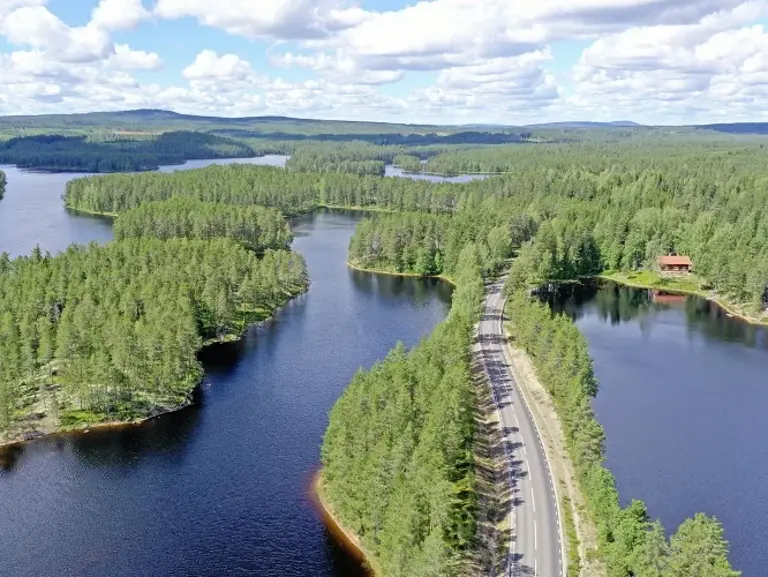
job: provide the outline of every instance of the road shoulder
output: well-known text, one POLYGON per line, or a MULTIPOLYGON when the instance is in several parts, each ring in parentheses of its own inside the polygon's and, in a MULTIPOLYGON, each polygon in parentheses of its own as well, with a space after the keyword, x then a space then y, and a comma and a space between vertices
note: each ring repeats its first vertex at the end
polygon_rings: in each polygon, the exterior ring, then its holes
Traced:
POLYGON ((575 530, 578 547, 578 561, 580 569, 578 574, 573 572, 575 557, 570 554, 573 547, 567 535, 563 545, 569 560, 568 575, 574 577, 605 577, 605 567, 597 559, 597 532, 595 524, 588 514, 585 499, 579 487, 574 468, 569 456, 562 427, 551 397, 536 375, 536 371, 530 358, 522 349, 515 347, 514 328, 510 323, 504 322, 504 334, 508 344, 507 349, 509 365, 520 392, 523 396, 540 433, 550 459, 550 467, 559 491, 560 504, 564 517, 565 531, 569 531, 569 524, 575 530))

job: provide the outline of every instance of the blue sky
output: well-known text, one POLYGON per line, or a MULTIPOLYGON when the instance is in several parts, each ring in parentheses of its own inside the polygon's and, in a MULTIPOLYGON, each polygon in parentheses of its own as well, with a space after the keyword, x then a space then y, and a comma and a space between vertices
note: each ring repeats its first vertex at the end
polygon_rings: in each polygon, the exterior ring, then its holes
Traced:
POLYGON ((157 107, 184 112, 227 116, 281 114, 297 116, 407 122, 464 123, 468 122, 527 123, 572 119, 597 120, 629 119, 652 124, 665 124, 766 119, 763 104, 768 93, 768 36, 765 32, 768 0, 570 0, 538 0, 534 4, 495 0, 117 0, 0 0, 0 115, 157 107))

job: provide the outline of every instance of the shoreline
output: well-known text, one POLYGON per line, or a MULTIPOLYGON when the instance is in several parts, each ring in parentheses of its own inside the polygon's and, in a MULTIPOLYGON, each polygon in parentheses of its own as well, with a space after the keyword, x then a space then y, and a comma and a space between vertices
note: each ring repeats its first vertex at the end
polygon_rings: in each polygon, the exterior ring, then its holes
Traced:
POLYGON ((423 275, 415 273, 399 272, 382 269, 365 268, 347 260, 347 266, 352 269, 361 272, 384 275, 408 278, 435 279, 441 280, 450 284, 454 287, 456 287, 456 282, 452 279, 446 276, 440 275, 423 275))
POLYGON ((44 432, 31 438, 0 442, 0 455, 4 452, 38 441, 58 436, 72 436, 88 434, 93 431, 103 431, 113 429, 120 429, 137 427, 160 417, 185 409, 193 404, 192 396, 182 403, 174 407, 166 408, 152 415, 127 421, 110 421, 100 422, 80 427, 62 428, 48 432, 44 432))
POLYGON ((112 218, 114 219, 118 217, 118 213, 92 211, 84 209, 71 207, 65 204, 65 209, 74 213, 79 213, 93 216, 102 217, 112 218))
MULTIPOLYGON (((178 405, 165 408, 151 415, 127 421, 104 421, 84 426, 78 426, 70 428, 64 428, 43 432, 30 438, 18 438, 6 441, 0 441, 0 453, 37 441, 59 435, 83 435, 93 431, 138 427, 160 417, 177 412, 189 407, 194 403, 193 396, 194 392, 201 383, 198 384, 191 390, 187 399, 178 405)), ((252 328, 260 326, 273 320, 276 314, 290 302, 308 291, 309 285, 306 290, 292 296, 284 303, 277 307, 265 318, 250 324, 237 334, 232 333, 224 337, 204 341, 198 353, 204 349, 213 346, 238 342, 243 339, 247 332, 252 328)))
POLYGON ((586 278, 591 278, 603 280, 634 288, 653 290, 658 290, 673 294, 693 296, 713 303, 731 317, 736 318, 750 325, 768 327, 768 317, 758 317, 742 312, 738 310, 738 305, 727 300, 723 297, 700 290, 692 289, 687 289, 684 287, 668 287, 656 285, 632 279, 605 273, 586 278))
POLYGON ((374 577, 382 573, 376 567, 373 556, 367 553, 355 534, 344 527, 338 518, 334 515, 333 509, 324 493, 323 473, 322 469, 313 475, 310 488, 310 499, 320 514, 325 525, 334 536, 342 547, 348 551, 352 556, 362 564, 369 577, 374 577))

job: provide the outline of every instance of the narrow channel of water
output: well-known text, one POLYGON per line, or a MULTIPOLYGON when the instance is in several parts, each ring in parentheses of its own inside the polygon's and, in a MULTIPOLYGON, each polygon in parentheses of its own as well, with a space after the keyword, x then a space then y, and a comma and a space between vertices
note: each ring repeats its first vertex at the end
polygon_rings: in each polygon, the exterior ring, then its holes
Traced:
POLYGON ((607 465, 614 472, 622 499, 639 498, 647 503, 651 516, 661 518, 667 530, 674 530, 687 517, 701 511, 720 517, 731 545, 731 562, 747 577, 762 577, 768 566, 768 440, 765 412, 768 402, 768 330, 730 317, 713 303, 694 297, 655 296, 649 291, 603 283, 598 286, 568 286, 546 295, 554 309, 571 315, 587 339, 601 389, 593 405, 607 436, 607 465))
POLYGON ((312 473, 317 470, 320 446, 329 411, 359 366, 367 366, 384 357, 398 339, 411 346, 443 319, 449 307, 450 287, 438 281, 383 277, 348 270, 345 264, 348 241, 360 214, 322 213, 297 219, 295 248, 306 257, 312 280, 311 291, 288 305, 271 324, 252 329, 242 343, 204 350, 205 379, 197 406, 134 428, 38 440, 5 457, 0 475, 0 574, 18 577, 53 575, 88 577, 146 577, 150 575, 216 577, 239 576, 280 577, 361 577, 363 569, 337 546, 314 511, 306 494, 312 473))

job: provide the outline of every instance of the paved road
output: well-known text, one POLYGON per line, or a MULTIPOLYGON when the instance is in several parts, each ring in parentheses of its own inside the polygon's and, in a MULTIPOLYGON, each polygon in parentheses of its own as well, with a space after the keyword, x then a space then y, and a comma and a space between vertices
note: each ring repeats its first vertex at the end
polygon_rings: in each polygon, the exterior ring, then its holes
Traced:
POLYGON ((553 484, 547 459, 536 428, 517 387, 509 367, 508 353, 503 334, 503 307, 502 282, 487 286, 485 309, 478 331, 478 346, 482 361, 491 383, 495 403, 500 414, 505 437, 507 457, 509 462, 508 477, 511 490, 513 525, 508 576, 522 576, 559 577, 563 574, 559 518, 553 484))

